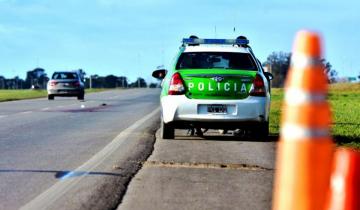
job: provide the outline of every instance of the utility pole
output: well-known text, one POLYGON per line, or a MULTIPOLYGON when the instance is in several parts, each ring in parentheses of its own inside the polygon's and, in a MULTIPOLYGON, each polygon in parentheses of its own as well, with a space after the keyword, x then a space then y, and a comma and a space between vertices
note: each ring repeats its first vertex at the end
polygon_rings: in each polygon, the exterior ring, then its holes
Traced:
POLYGON ((92 89, 92 75, 90 75, 89 80, 89 88, 92 89))

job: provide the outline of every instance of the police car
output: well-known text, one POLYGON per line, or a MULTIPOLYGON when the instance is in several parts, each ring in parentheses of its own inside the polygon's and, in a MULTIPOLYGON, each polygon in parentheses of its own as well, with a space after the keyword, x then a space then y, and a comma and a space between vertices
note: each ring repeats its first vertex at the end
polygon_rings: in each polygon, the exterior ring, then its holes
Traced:
POLYGON ((268 136, 269 130, 270 92, 270 81, 273 77, 272 74, 264 71, 261 64, 254 54, 246 37, 241 36, 236 39, 200 39, 194 35, 189 38, 183 39, 179 52, 171 69, 167 70, 163 69, 155 70, 152 75, 156 78, 163 79, 160 98, 162 111, 161 116, 161 137, 165 139, 173 139, 175 129, 192 129, 201 132, 201 129, 221 129, 226 131, 231 130, 249 130, 253 133, 263 137, 268 136))

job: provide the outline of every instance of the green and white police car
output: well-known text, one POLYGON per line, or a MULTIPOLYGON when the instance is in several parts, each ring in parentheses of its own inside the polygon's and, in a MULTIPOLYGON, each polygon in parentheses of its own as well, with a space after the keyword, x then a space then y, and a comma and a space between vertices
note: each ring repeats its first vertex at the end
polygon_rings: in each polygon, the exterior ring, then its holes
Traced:
POLYGON ((163 69, 155 70, 152 75, 156 78, 163 79, 160 99, 162 111, 161 116, 161 137, 165 139, 174 139, 175 129, 191 129, 195 130, 208 129, 237 130, 237 129, 250 130, 253 134, 258 135, 263 137, 268 136, 269 130, 270 92, 270 81, 273 77, 271 73, 265 72, 249 45, 249 41, 243 35, 235 39, 200 39, 195 36, 190 36, 192 37, 183 39, 179 52, 171 69, 167 70, 163 69))

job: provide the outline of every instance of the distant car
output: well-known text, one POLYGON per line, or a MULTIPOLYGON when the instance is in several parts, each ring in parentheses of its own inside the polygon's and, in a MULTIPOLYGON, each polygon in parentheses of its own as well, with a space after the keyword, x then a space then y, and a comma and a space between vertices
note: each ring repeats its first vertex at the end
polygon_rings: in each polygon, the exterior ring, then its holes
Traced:
POLYGON ((172 67, 169 71, 164 69, 160 69, 153 72, 153 77, 163 79, 162 84, 162 90, 160 98, 162 111, 161 116, 161 137, 165 139, 174 139, 174 129, 190 129, 200 131, 203 129, 222 129, 222 131, 242 129, 251 130, 253 134, 263 137, 268 136, 269 130, 270 88, 270 81, 273 77, 271 73, 265 72, 248 44, 249 42, 245 37, 241 36, 236 39, 200 39, 193 36, 187 39, 183 39, 183 43, 172 67))
POLYGON ((47 85, 48 99, 53 101, 55 96, 76 96, 79 100, 83 100, 84 98, 85 93, 84 86, 85 86, 78 72, 67 71, 64 71, 60 72, 54 72, 51 79, 48 83, 47 85))

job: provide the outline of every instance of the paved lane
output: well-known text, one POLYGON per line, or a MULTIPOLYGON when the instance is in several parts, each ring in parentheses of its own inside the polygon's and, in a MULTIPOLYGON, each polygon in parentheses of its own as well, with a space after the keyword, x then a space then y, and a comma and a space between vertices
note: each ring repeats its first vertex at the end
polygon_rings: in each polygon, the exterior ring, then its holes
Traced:
POLYGON ((87 99, 83 102, 78 101, 74 98, 57 98, 53 101, 42 99, 8 102, 0 103, 0 209, 18 209, 55 184, 58 180, 64 176, 65 172, 76 168, 88 160, 108 144, 122 131, 146 115, 157 109, 159 105, 158 101, 159 89, 133 89, 120 91, 110 91, 85 95, 87 99))

